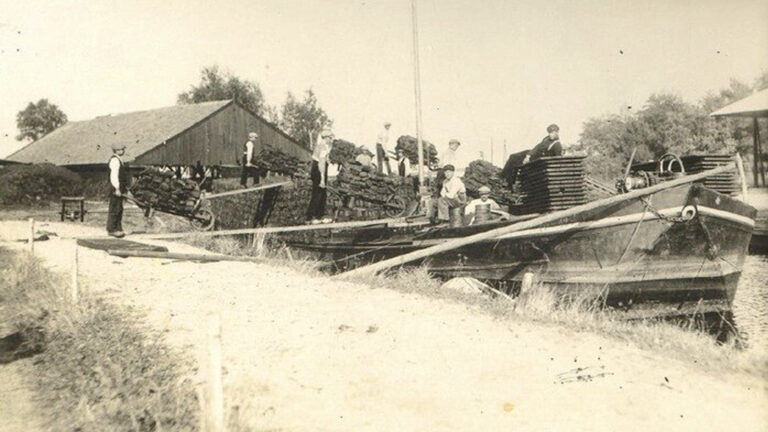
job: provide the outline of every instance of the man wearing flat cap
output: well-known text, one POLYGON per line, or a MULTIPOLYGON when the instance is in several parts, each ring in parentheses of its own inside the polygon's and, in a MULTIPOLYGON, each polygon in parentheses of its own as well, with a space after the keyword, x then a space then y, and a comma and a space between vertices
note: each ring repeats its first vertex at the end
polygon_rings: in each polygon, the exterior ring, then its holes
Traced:
POLYGON ((461 206, 466 203, 466 191, 464 183, 455 174, 455 168, 451 164, 443 166, 442 171, 445 178, 442 184, 439 199, 432 201, 436 203, 430 209, 429 217, 434 222, 440 221, 441 222, 450 220, 450 210, 461 206), (437 213, 435 216, 435 209, 437 213))
POLYGON ((253 178, 253 184, 259 184, 260 180, 259 176, 259 172, 257 168, 253 163, 254 151, 258 135, 255 131, 248 134, 248 139, 243 147, 243 151, 240 183, 242 187, 247 187, 248 176, 253 178))
POLYGON ((108 162, 110 188, 107 221, 106 227, 108 235, 115 237, 120 238, 125 236, 122 225, 123 207, 123 196, 127 193, 130 180, 129 172, 122 159, 126 146, 123 144, 117 144, 112 146, 113 153, 108 162))
POLYGON ((561 156, 563 151, 559 138, 559 127, 555 124, 551 124, 547 129, 548 135, 537 145, 532 149, 529 155, 530 161, 531 162, 535 161, 543 157, 561 156))

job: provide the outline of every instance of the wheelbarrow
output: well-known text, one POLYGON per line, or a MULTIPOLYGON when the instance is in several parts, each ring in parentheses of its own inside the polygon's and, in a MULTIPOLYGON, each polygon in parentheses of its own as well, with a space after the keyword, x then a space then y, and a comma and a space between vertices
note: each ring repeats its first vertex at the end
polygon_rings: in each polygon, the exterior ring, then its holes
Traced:
POLYGON ((128 201, 133 203, 146 212, 144 216, 150 216, 155 210, 160 212, 186 218, 194 229, 200 231, 209 231, 215 226, 215 215, 209 209, 202 208, 203 198, 196 200, 195 205, 190 208, 186 208, 182 211, 175 207, 165 206, 161 204, 151 205, 140 201, 132 197, 122 196, 128 201))

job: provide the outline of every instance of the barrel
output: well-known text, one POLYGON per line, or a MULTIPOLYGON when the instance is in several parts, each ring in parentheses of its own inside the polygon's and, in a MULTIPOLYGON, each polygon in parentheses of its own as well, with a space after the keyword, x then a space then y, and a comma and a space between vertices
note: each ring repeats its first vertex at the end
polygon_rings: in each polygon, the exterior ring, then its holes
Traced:
POLYGON ((451 208, 450 211, 450 227, 459 227, 463 226, 464 205, 459 207, 451 208))
POLYGON ((491 207, 490 202, 485 204, 480 204, 476 205, 475 210, 475 216, 474 223, 480 223, 485 222, 489 220, 491 215, 490 209, 491 207))

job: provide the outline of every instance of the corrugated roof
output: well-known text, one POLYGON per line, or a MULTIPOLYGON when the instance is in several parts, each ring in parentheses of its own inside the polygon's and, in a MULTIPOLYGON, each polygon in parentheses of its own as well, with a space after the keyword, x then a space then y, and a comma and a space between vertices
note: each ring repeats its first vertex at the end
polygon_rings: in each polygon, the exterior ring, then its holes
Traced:
POLYGON ((49 134, 8 156, 7 160, 36 163, 49 162, 58 165, 103 164, 111 157, 113 144, 126 144, 126 153, 123 160, 130 161, 186 130, 229 104, 231 100, 198 103, 197 104, 179 105, 145 111, 103 116, 90 120, 69 122, 49 134))
POLYGON ((768 117, 768 88, 766 88, 745 98, 724 107, 712 113, 711 116, 753 117, 768 117))

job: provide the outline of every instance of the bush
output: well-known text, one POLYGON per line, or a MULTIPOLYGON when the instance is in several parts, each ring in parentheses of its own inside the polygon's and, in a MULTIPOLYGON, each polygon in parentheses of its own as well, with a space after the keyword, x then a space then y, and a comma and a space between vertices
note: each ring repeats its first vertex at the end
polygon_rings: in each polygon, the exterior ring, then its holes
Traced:
POLYGON ((59 167, 52 164, 46 163, 42 164, 9 166, 0 170, 0 204, 7 205, 29 205, 40 204, 59 200, 61 196, 78 195, 82 192, 83 180, 79 175, 65 168, 59 167))

